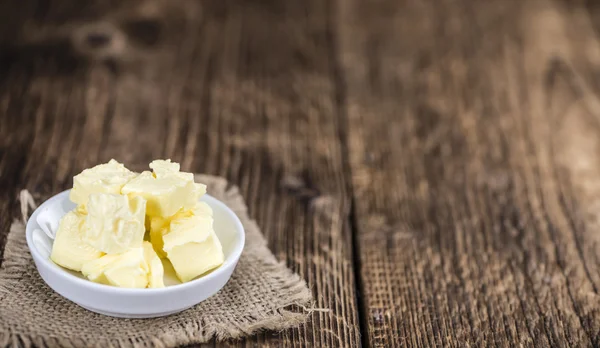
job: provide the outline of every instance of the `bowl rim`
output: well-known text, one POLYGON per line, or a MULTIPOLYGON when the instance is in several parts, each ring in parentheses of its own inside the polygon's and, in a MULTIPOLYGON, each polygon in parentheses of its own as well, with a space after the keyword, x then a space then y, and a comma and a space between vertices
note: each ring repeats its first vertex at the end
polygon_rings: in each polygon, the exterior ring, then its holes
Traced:
POLYGON ((43 208, 62 198, 70 192, 70 188, 61 192, 51 197, 38 206, 29 217, 26 226, 26 241, 30 252, 33 258, 45 264, 52 272, 61 278, 92 290, 100 291, 117 294, 136 295, 145 295, 166 293, 186 289, 197 286, 214 278, 218 278, 230 268, 235 267, 243 251, 245 244, 245 231, 244 227, 236 213, 224 203, 216 198, 208 194, 201 196, 206 197, 211 201, 206 203, 211 205, 215 204, 219 206, 231 216, 236 227, 237 242, 230 254, 225 259, 222 265, 207 275, 184 283, 167 286, 163 288, 123 288, 97 283, 84 279, 78 277, 68 272, 61 267, 55 264, 49 259, 41 255, 33 243, 33 232, 37 223, 35 218, 43 208))

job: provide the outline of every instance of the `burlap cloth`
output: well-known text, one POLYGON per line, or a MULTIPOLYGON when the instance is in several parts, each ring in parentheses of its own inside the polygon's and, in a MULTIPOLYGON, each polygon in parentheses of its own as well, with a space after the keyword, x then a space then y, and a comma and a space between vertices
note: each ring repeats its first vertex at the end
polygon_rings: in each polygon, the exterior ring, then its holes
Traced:
MULTIPOLYGON (((237 338, 265 329, 280 330, 298 325, 307 319, 313 303, 311 293, 302 279, 276 260, 274 256, 267 247, 266 242, 256 223, 249 218, 243 199, 236 187, 230 187, 223 178, 198 174, 195 181, 207 184, 209 193, 229 206, 241 220, 246 232, 245 248, 231 279, 223 289, 214 296, 184 312, 166 317, 153 319, 119 319, 100 315, 86 310, 60 296, 47 286, 38 274, 26 244, 24 222, 19 220, 12 224, 7 240, 2 266, 0 270, 0 346, 44 346, 153 347, 173 346, 205 342, 215 337, 219 340, 237 338)), ((26 203, 28 195, 22 195, 21 204, 24 220, 28 215, 28 208, 33 202, 26 203)))

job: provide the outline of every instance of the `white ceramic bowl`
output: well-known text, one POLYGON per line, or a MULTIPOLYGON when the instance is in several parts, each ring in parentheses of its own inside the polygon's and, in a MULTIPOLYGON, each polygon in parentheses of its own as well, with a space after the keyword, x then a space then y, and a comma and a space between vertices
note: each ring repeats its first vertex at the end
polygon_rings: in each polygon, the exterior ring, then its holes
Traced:
POLYGON ((229 280, 242 252, 245 240, 244 228, 235 213, 223 203, 209 195, 204 195, 200 200, 206 202, 213 210, 215 232, 222 244, 226 262, 209 274, 186 283, 180 283, 166 271, 165 280, 166 287, 157 289, 139 289, 119 288, 92 282, 86 279, 79 273, 67 270, 53 263, 49 258, 55 233, 58 227, 60 218, 76 206, 68 199, 69 189, 50 198, 34 211, 26 226, 26 237, 28 246, 38 271, 45 282, 56 292, 75 303, 91 311, 110 316, 128 318, 147 318, 164 316, 180 312, 197 304, 218 292, 229 280))

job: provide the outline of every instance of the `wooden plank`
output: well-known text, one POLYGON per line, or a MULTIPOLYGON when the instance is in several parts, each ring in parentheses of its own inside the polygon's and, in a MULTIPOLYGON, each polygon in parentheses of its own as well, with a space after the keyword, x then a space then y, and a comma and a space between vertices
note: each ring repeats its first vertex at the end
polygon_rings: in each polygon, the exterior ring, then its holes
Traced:
MULTIPOLYGON (((39 27, 57 37, 68 38, 83 13, 95 13, 95 17, 110 18, 118 23, 143 19, 161 30, 157 42, 143 47, 131 44, 106 59, 93 55, 88 61, 61 51, 46 50, 42 58, 32 57, 30 52, 38 52, 37 44, 28 42, 5 56, 7 80, 18 81, 23 90, 17 93, 15 84, 6 82, 0 100, 8 99, 8 104, 34 105, 26 118, 22 109, 13 106, 11 125, 16 126, 21 142, 2 142, 1 174, 16 178, 6 181, 6 186, 15 187, 7 193, 13 198, 17 188, 26 188, 39 194, 40 200, 71 186, 73 175, 93 164, 115 158, 138 170, 144 169, 153 158, 168 157, 181 163, 184 170, 222 175, 241 187, 251 214, 262 228, 274 253, 307 280, 317 300, 317 307, 330 310, 315 312, 307 325, 279 333, 264 333, 240 342, 230 342, 231 346, 357 346, 359 337, 349 218, 350 201, 344 176, 340 130, 330 55, 330 13, 326 3, 317 1, 269 2, 203 2, 201 7, 192 2, 178 1, 160 5, 120 6, 114 11, 107 5, 96 4, 95 12, 83 7, 47 8, 39 27), (65 64, 67 56, 74 64, 65 64)), ((1 216, 13 214, 2 204, 1 216)), ((1 127, 0 138, 9 133, 9 128, 1 127)))
POLYGON ((358 234, 362 307, 367 324, 366 345, 377 347, 404 346, 447 346, 451 347, 490 346, 598 346, 600 337, 597 217, 599 164, 597 158, 599 131, 598 89, 590 82, 600 71, 598 39, 586 10, 571 2, 545 1, 354 1, 339 1, 340 55, 345 76, 350 158, 358 234))

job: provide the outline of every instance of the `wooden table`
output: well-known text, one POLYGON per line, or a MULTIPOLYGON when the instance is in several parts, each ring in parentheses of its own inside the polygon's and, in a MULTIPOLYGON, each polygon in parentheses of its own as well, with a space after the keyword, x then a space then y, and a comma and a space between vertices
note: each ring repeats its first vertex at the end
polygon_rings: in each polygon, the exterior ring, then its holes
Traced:
POLYGON ((263 333, 226 346, 296 346, 319 347, 349 346, 550 347, 600 346, 600 32, 600 8, 591 1, 513 0, 431 0, 327 1, 317 0, 91 1, 2 1, 0 10, 0 247, 12 220, 18 216, 18 191, 26 187, 41 200, 71 186, 74 173, 113 157, 140 171, 154 158, 170 158, 181 163, 184 170, 222 175, 242 188, 252 217, 260 224, 275 255, 308 281, 319 306, 330 312, 315 312, 309 325, 279 333, 263 333))

